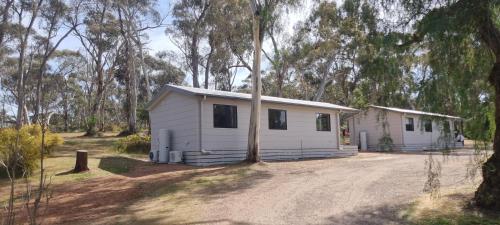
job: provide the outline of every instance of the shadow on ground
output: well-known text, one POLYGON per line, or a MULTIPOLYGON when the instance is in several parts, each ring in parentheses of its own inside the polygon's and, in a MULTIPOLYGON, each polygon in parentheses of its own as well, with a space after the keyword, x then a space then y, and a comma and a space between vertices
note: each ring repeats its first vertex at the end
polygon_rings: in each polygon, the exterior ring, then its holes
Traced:
POLYGON ((158 174, 164 173, 181 171, 190 170, 195 170, 198 168, 183 164, 158 164, 143 160, 122 156, 105 156, 100 159, 99 163, 98 168, 109 172, 115 174, 124 176, 132 178, 136 178, 158 174))
MULTIPOLYGON (((120 175, 111 177, 90 179, 81 182, 54 186, 54 197, 47 211, 48 224, 71 224, 85 221, 89 223, 106 221, 110 222, 120 220, 115 216, 120 215, 135 221, 131 224, 165 224, 164 218, 172 218, 171 212, 165 209, 168 205, 173 206, 185 202, 186 198, 207 201, 216 200, 218 195, 234 192, 239 192, 258 184, 263 180, 272 176, 264 171, 256 171, 249 169, 251 165, 235 165, 219 167, 199 168, 183 165, 160 165, 124 157, 103 157, 98 168, 120 175), (129 207, 140 203, 159 202, 164 206, 155 209, 163 212, 149 212, 139 207, 129 207), (157 214, 158 218, 138 216, 150 213, 157 214), (179 191, 183 192, 182 197, 171 197, 176 195, 179 191), (166 198, 174 200, 161 202, 166 198)), ((233 224, 246 224, 234 221, 227 221, 233 224)), ((216 221, 205 221, 198 224, 212 223, 216 221)))
POLYGON ((378 225, 399 224, 409 224, 407 216, 402 212, 411 208, 411 204, 400 204, 398 205, 384 205, 376 207, 365 207, 359 208, 354 212, 336 216, 329 217, 327 220, 329 224, 357 225, 362 224, 378 225))

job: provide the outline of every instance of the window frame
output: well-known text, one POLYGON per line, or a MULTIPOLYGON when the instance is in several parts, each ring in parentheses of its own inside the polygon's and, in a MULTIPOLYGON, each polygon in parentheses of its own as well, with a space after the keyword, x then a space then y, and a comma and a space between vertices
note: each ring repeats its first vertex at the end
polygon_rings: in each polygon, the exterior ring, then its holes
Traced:
MULTIPOLYGON (((213 104, 213 128, 220 128, 233 129, 237 129, 238 127, 238 117, 237 106, 235 105, 217 104, 213 104), (235 120, 231 122, 233 126, 218 126, 216 123, 216 107, 219 106, 225 107, 234 108, 234 118, 230 118, 229 120, 235 120)), ((233 112, 233 110, 230 110, 230 115, 228 116, 232 117, 231 112, 233 112)))
POLYGON ((271 130, 287 130, 288 126, 287 125, 288 121, 287 116, 287 110, 281 109, 276 109, 268 108, 268 129, 271 130), (281 127, 275 128, 277 127, 271 127, 272 123, 274 126, 274 121, 272 121, 271 114, 272 111, 284 112, 285 118, 284 127, 279 128, 281 127))
POLYGON ((423 120, 423 124, 424 132, 431 133, 433 132, 432 120, 428 119, 424 119, 426 120, 423 120), (426 129, 429 128, 426 126, 430 125, 430 130, 426 129))
POLYGON ((405 117, 405 131, 413 132, 415 129, 414 130, 415 126, 415 122, 413 117, 405 117), (409 129, 409 125, 411 125, 411 130, 409 129), (411 124, 408 124, 409 121, 411 121, 411 124))
POLYGON ((329 113, 318 113, 320 112, 316 113, 316 131, 327 132, 331 132, 331 117, 329 113), (318 121, 321 117, 322 116, 327 116, 328 121, 327 124, 327 129, 320 129, 318 122, 318 121))

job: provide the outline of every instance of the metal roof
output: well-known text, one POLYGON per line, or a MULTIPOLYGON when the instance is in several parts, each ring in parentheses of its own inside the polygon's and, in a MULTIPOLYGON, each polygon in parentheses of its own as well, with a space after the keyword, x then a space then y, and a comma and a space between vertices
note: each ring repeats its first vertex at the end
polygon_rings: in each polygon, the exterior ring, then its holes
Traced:
MULTIPOLYGON (((168 91, 172 91, 180 93, 193 95, 204 96, 209 96, 216 97, 237 99, 246 100, 251 100, 251 94, 233 92, 214 90, 181 86, 173 85, 169 84, 164 86, 156 96, 148 103, 147 110, 151 110, 168 91)), ((267 96, 262 96, 261 99, 262 102, 267 102, 285 104, 306 106, 339 110, 345 111, 349 111, 353 112, 359 110, 352 108, 338 105, 322 102, 302 100, 267 96)))
POLYGON ((462 118, 454 116, 447 115, 435 113, 419 111, 413 110, 396 108, 392 107, 387 107, 372 105, 369 106, 372 107, 392 111, 409 114, 425 115, 438 117, 442 117, 454 119, 462 119, 462 118))

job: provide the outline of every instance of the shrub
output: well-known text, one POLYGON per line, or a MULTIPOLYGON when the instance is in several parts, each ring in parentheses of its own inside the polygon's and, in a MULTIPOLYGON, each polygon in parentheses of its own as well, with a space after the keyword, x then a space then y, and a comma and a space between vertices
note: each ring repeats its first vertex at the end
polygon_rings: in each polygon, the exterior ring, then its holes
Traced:
POLYGON ((130 135, 119 140, 117 142, 115 149, 120 152, 133 153, 147 153, 150 151, 151 141, 151 137, 148 135, 142 136, 138 134, 133 134, 135 135, 130 135))
MULTIPOLYGON (((16 164, 14 164, 13 159, 17 138, 17 130, 13 128, 0 129, 0 160, 6 163, 10 170, 15 166, 19 172, 23 171, 29 174, 38 167, 38 162, 40 154, 40 149, 42 141, 42 128, 38 125, 32 125, 28 126, 23 126, 19 131, 18 156, 18 160, 16 164)), ((47 153, 49 153, 56 147, 63 143, 63 139, 58 135, 47 131, 45 139, 45 148, 47 153)), ((0 168, 0 176, 5 176, 5 168, 0 168)))
POLYGON ((379 140, 378 146, 380 151, 392 151, 393 149, 393 141, 389 134, 384 134, 379 140))

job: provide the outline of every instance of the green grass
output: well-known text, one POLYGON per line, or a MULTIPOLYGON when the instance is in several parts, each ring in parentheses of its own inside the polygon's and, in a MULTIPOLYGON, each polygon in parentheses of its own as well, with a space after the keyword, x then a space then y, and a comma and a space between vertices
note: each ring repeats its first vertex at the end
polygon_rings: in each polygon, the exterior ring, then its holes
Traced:
MULTIPOLYGON (((128 172, 135 166, 137 159, 144 159, 148 156, 144 154, 121 154, 114 149, 115 142, 120 139, 111 134, 106 134, 102 137, 88 138, 90 137, 82 137, 80 133, 64 133, 60 134, 64 139, 63 145, 57 147, 48 155, 44 161, 45 174, 52 180, 52 184, 56 184, 81 181, 93 178, 100 177, 109 176, 113 174, 123 174, 128 172), (71 172, 74 167, 76 159, 76 150, 88 150, 88 166, 91 171, 80 173, 73 173, 71 172)), ((2 178, 0 181, 0 197, 8 190, 9 182, 7 178, 2 178)), ((30 182, 38 182, 39 176, 39 169, 36 169, 30 178, 30 182)), ((21 185, 26 181, 18 179, 17 183, 21 185)))

